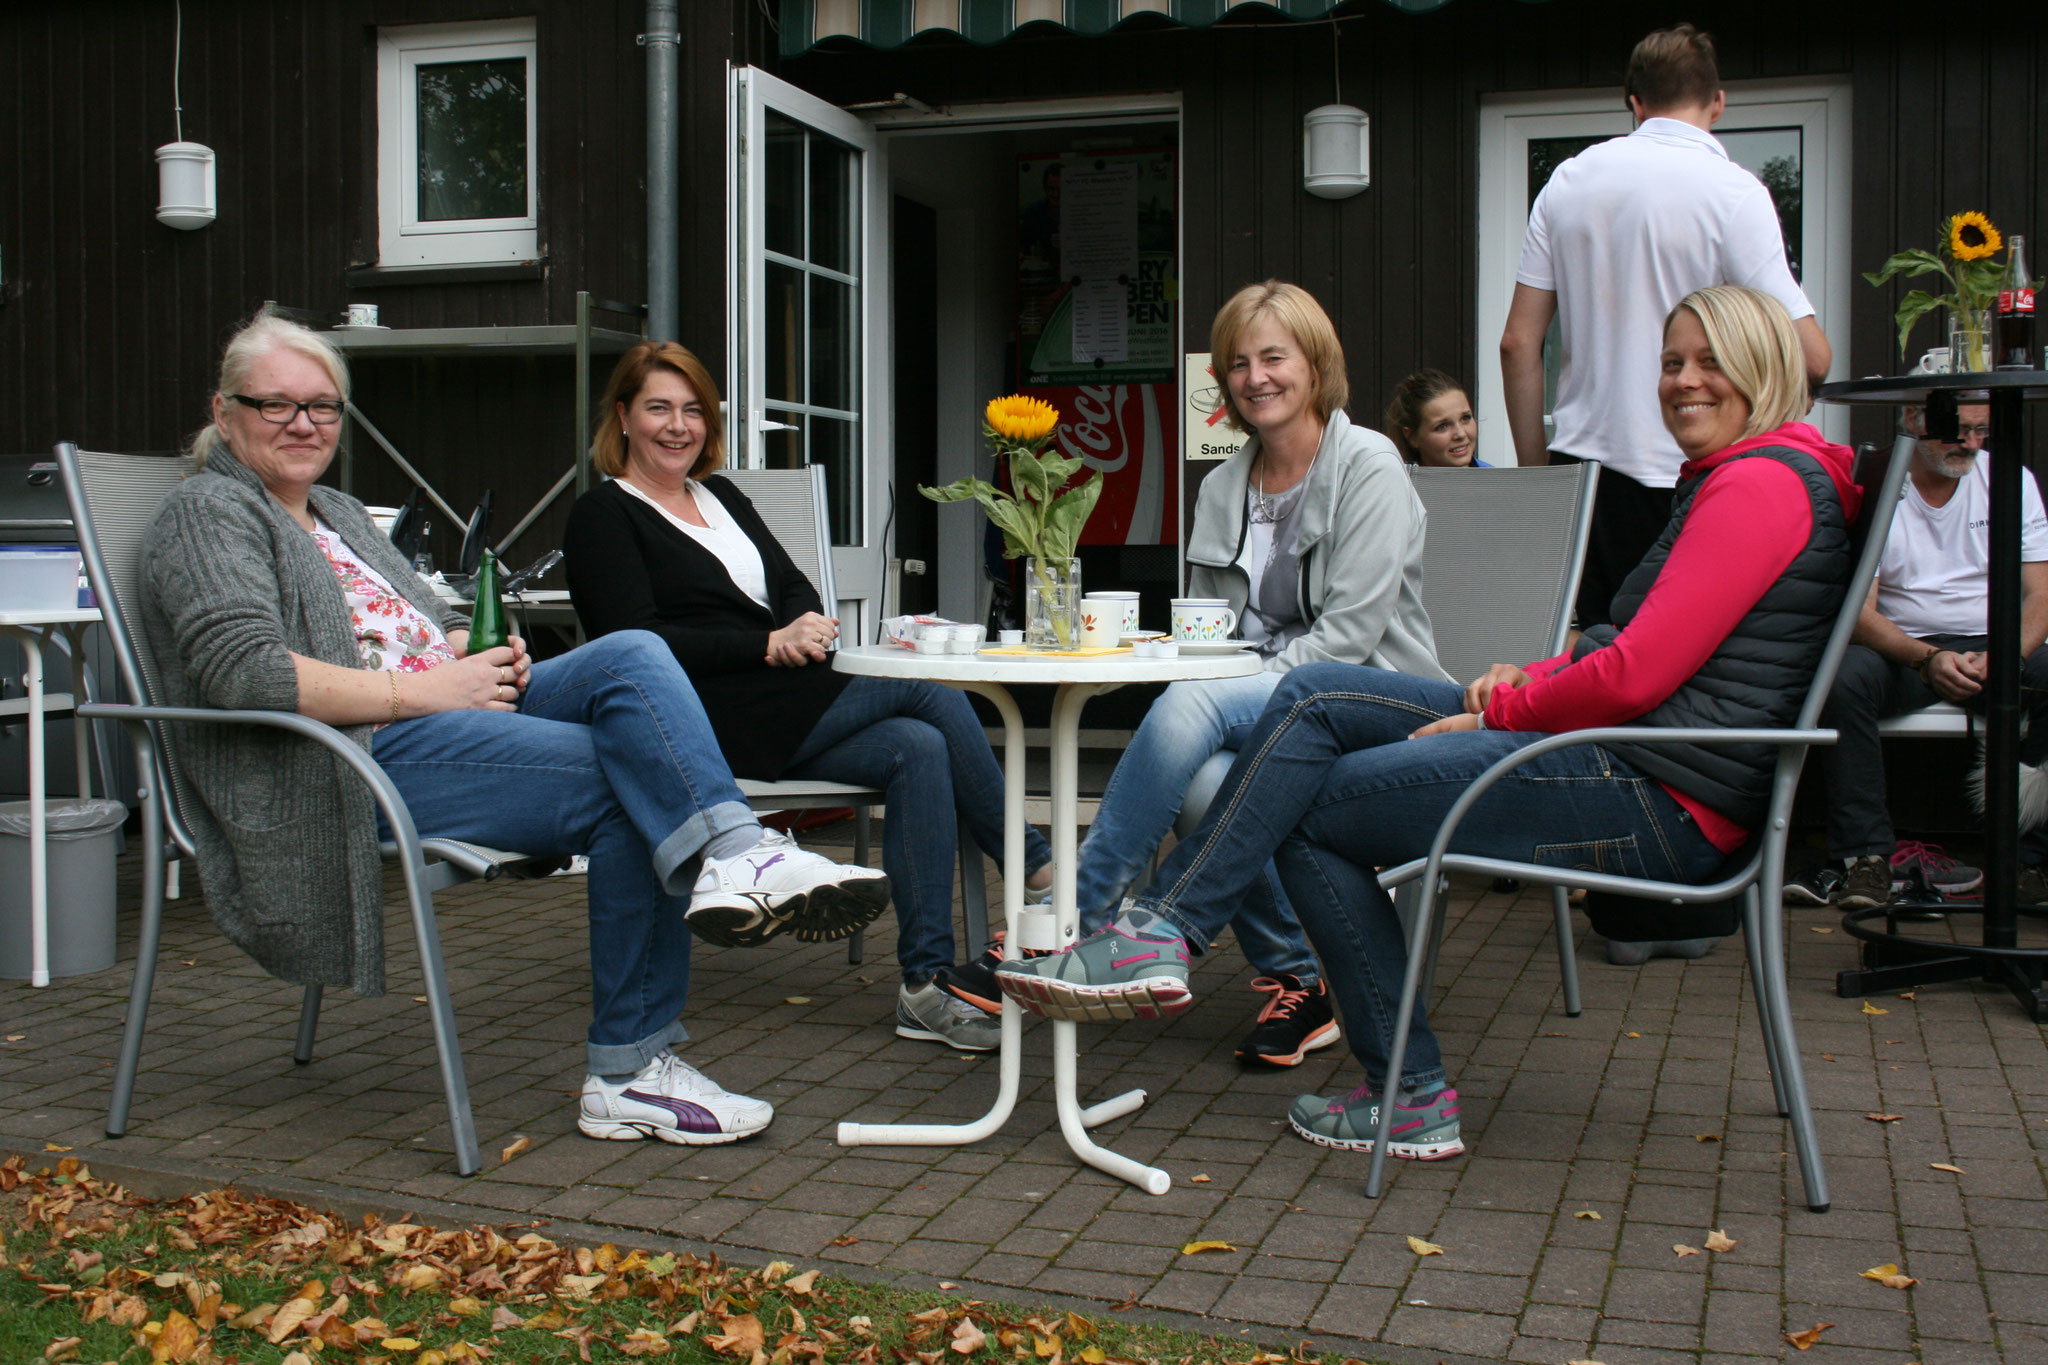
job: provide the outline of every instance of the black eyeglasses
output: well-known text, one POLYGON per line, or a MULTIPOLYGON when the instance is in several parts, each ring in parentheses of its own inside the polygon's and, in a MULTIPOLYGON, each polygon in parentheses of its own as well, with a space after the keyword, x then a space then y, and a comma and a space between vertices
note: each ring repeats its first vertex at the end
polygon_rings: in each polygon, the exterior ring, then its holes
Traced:
POLYGON ((1991 428, 1987 425, 1979 425, 1975 426, 1958 426, 1958 436, 1960 440, 1966 440, 1974 438, 1981 440, 1987 440, 1991 433, 1991 428))
POLYGON ((255 409, 264 420, 281 425, 290 424, 303 411, 314 424, 326 425, 338 422, 343 414, 344 404, 337 400, 316 400, 301 402, 279 398, 259 399, 239 394, 226 395, 245 406, 255 409))

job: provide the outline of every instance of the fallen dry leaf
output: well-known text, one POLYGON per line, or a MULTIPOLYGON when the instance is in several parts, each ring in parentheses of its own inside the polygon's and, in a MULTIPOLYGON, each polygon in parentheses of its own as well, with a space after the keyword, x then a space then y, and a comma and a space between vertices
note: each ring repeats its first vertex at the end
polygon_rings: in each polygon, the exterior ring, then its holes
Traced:
POLYGON ((1718 1142, 1722 1141, 1722 1135, 1718 1133, 1708 1132, 1694 1134, 1696 1141, 1702 1143, 1718 1142))
POLYGON ((1889 1015, 1889 1009, 1875 1006, 1866 1000, 1862 1003, 1861 1012, 1866 1015, 1889 1015))
POLYGON ((24 1041, 27 1035, 23 1034, 13 1034, 11 1035, 5 1035, 5 1041, 10 1042, 24 1041))
POLYGON ((501 1152, 501 1163, 509 1162, 532 1147, 531 1138, 521 1136, 503 1148, 501 1152))
POLYGON ((836 1247, 850 1246, 859 1243, 861 1239, 851 1235, 844 1235, 833 1240, 827 1244, 836 1247))
POLYGON ((1916 1285, 1917 1280, 1902 1273, 1901 1268, 1894 1263, 1888 1263, 1859 1272, 1861 1277, 1881 1283, 1890 1288, 1902 1290, 1916 1285))
POLYGON ((1730 1250, 1738 1244, 1736 1240, 1726 1236, 1722 1230, 1711 1230, 1705 1242, 1706 1249, 1715 1252, 1722 1252, 1730 1250))
POLYGON ((54 1339, 44 1348, 41 1359, 48 1362, 56 1362, 74 1359, 78 1348, 83 1342, 83 1337, 73 1336, 54 1339))
POLYGON ((970 1355, 982 1349, 987 1340, 986 1334, 976 1325, 971 1317, 964 1318, 955 1328, 948 1348, 961 1355, 970 1355))
POLYGON ((52 1153, 63 1153, 73 1151, 73 1147, 60 1145, 54 1143, 46 1142, 44 1146, 44 1151, 52 1153))
POLYGON ((948 1281, 940 1281, 938 1287, 943 1290, 957 1290, 959 1286, 956 1283, 948 1281))
POLYGON ((317 1311, 317 1304, 309 1299, 295 1297, 280 1307, 270 1321, 266 1335, 271 1344, 279 1344, 317 1311))
POLYGON ((1406 1240, 1411 1250, 1418 1256, 1441 1255, 1446 1254, 1441 1246, 1410 1235, 1406 1240))
POLYGON ((719 1335, 704 1337, 704 1344, 720 1353, 750 1360, 763 1348, 765 1336, 761 1323, 751 1314, 719 1318, 719 1324, 724 1330, 719 1335))
POLYGON ((1603 1365, 1603 1363, 1596 1360, 1584 1359, 1575 1359, 1567 1362, 1567 1365, 1603 1365))
POLYGON ((524 1326, 524 1319, 516 1312, 500 1304, 494 1309, 490 1326, 493 1332, 524 1326))
POLYGON ((803 996, 793 996, 789 997, 785 997, 785 1003, 793 1005, 803 1005, 811 1003, 811 997, 803 996))
POLYGON ((1811 1328, 1800 1332, 1787 1334, 1785 1339, 1797 1349, 1801 1351, 1809 1350, 1816 1343, 1823 1332, 1836 1325, 1832 1323, 1817 1323, 1811 1328))
POLYGON ((1822 1056, 1824 1061, 1835 1062, 1837 1059, 1832 1056, 1832 1054, 1823 1053, 1822 1056))
POLYGON ((1674 1244, 1672 1249, 1679 1258, 1691 1256, 1697 1256, 1701 1254, 1700 1249, 1684 1244, 1674 1244))
POLYGON ((1627 1031, 1623 1036, 1634 1039, 1638 1039, 1642 1036, 1640 1032, 1636 1031, 1627 1031))
POLYGON ((1602 1216, 1599 1212, 1592 1210, 1581 1210, 1574 1213, 1574 1218, 1579 1219, 1598 1221, 1602 1220, 1602 1216))
POLYGON ((671 1344, 662 1336, 645 1329, 637 1329, 625 1337, 618 1345, 622 1353, 631 1356, 649 1356, 666 1354, 671 1348, 671 1344))
POLYGON ((428 997, 423 996, 412 997, 413 1003, 428 1003, 428 997))
POLYGON ((820 1273, 817 1269, 811 1269, 786 1281, 782 1287, 785 1292, 800 1295, 808 1295, 813 1292, 820 1273))
POLYGON ((1888 1124, 1902 1120, 1904 1116, 1900 1114, 1890 1113, 1871 1112, 1864 1115, 1867 1120, 1882 1124, 1888 1124))
POLYGON ((1236 1251, 1235 1247, 1227 1241, 1219 1240, 1188 1241, 1182 1248, 1182 1255, 1193 1255, 1206 1252, 1227 1251, 1236 1251))
POLYGON ((1811 932, 1826 934, 1830 934, 1834 932, 1833 927, 1821 926, 1808 926, 1811 932))
POLYGON ((180 1311, 172 1310, 164 1319, 162 1331, 151 1346, 152 1361, 164 1365, 179 1365, 193 1359, 200 1346, 200 1337, 195 1323, 180 1311))
POLYGON ((1212 1177, 1206 1174, 1197 1174, 1189 1178, 1190 1182, 1195 1184, 1212 1183, 1212 1177))
POLYGON ((393 1337, 381 1340, 379 1344, 380 1349, 395 1351, 417 1351, 421 1345, 417 1339, 402 1337, 393 1337))
POLYGON ((1904 1000, 1912 1001, 1916 999, 1916 992, 1912 991, 1907 991, 1898 993, 1897 998, 1904 1000))
POLYGON ((1930 1168, 1960 1175, 1966 1173, 1961 1167, 1952 1164, 1936 1162, 1938 1163, 1930 1163, 1930 1168))

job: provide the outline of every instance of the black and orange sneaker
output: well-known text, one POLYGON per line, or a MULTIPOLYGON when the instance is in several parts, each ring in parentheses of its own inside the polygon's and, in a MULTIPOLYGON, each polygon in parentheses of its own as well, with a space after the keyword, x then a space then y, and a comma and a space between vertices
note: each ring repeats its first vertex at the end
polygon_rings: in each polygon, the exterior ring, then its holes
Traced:
MULTIPOLYGON (((934 981, 943 991, 992 1015, 999 1014, 1003 997, 994 977, 996 968, 1004 958, 1005 931, 996 930, 983 954, 964 964, 941 969, 934 981)), ((1025 950, 1022 955, 1025 959, 1040 956, 1047 950, 1025 950)))
POLYGON ((1239 1060, 1251 1065, 1289 1067, 1301 1065, 1307 1052, 1336 1044, 1341 1034, 1334 1018, 1326 983, 1319 980, 1310 987, 1291 974, 1255 978, 1252 987, 1271 996, 1258 1015, 1256 1025, 1236 1051, 1239 1060))

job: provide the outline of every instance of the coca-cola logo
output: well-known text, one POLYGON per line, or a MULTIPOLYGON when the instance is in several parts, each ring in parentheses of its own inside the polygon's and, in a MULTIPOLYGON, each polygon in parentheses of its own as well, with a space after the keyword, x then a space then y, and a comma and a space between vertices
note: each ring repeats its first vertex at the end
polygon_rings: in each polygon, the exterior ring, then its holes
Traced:
POLYGON ((1109 475, 1123 469, 1134 453, 1142 453, 1144 441, 1141 423, 1130 400, 1135 387, 1128 385, 1084 386, 1076 390, 1073 407, 1076 419, 1056 427, 1056 442, 1065 456, 1082 459, 1091 467, 1109 475))
POLYGON ((2002 289, 1999 294, 1997 310, 2001 315, 2010 315, 2016 313, 2031 313, 2035 311, 2035 291, 2031 288, 2002 289))

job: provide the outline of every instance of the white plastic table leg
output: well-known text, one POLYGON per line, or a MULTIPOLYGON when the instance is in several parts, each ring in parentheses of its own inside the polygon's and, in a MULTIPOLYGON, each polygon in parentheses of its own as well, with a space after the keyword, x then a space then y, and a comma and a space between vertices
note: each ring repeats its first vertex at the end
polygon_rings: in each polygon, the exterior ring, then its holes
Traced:
MULTIPOLYGON (((1022 1010, 1007 997, 1003 1002, 998 1053, 1000 1090, 993 1106, 982 1118, 965 1124, 865 1124, 842 1121, 835 1137, 840 1146, 875 1145, 962 1145, 979 1141, 999 1131, 1013 1112, 1021 1081, 1022 1010)), ((963 683, 954 685, 990 700, 1004 724, 1005 822, 1003 878, 1004 920, 1008 941, 1015 943, 1025 881, 1025 742, 1021 713, 1007 690, 995 684, 963 683)))
POLYGON ((24 682, 29 704, 27 713, 28 757, 28 797, 30 805, 30 884, 31 986, 49 986, 48 953, 47 854, 43 660, 40 635, 31 629, 12 632, 24 651, 24 682))

